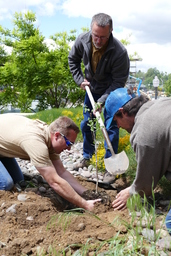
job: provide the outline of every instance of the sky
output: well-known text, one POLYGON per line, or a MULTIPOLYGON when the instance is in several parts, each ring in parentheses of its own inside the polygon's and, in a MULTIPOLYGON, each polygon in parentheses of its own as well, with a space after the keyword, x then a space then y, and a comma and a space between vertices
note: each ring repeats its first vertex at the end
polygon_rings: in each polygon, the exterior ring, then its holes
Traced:
POLYGON ((127 39, 130 41, 130 45, 126 46, 128 54, 138 53, 142 60, 130 65, 136 67, 131 70, 146 72, 150 68, 156 68, 161 72, 169 74, 171 73, 171 67, 170 63, 171 55, 171 0, 152 0, 148 1, 126 0, 107 0, 103 1, 93 0, 26 0, 0 0, 0 25, 4 28, 12 29, 13 27, 12 19, 15 12, 25 12, 28 10, 35 12, 37 19, 35 25, 47 39, 56 33, 65 31, 68 33, 72 30, 76 29, 78 34, 82 32, 81 28, 86 27, 90 28, 92 15, 102 12, 109 14, 113 20, 113 34, 118 40, 127 39))

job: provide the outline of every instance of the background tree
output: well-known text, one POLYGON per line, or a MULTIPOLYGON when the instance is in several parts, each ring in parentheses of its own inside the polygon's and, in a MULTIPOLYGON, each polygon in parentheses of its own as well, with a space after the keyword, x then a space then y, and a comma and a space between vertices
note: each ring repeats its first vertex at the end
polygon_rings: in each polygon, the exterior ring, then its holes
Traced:
MULTIPOLYGON (((166 72, 161 72, 155 68, 152 68, 148 69, 146 73, 139 71, 137 72, 136 77, 141 78, 142 80, 142 82, 145 86, 146 84, 147 89, 154 90, 153 83, 153 78, 154 80, 155 76, 157 76, 160 82, 161 89, 163 88, 164 83, 168 80, 168 76, 166 72)), ((159 89, 160 91, 160 88, 158 88, 159 89)))
MULTIPOLYGON (((56 44, 56 49, 50 50, 44 42, 44 38, 39 31, 39 29, 34 27, 34 23, 36 19, 35 14, 31 12, 25 13, 27 14, 15 13, 14 18, 14 29, 11 31, 0 27, 1 41, 4 45, 12 47, 12 54, 3 60, 3 64, 0 68, 0 84, 4 89, 0 96, 0 104, 6 106, 9 102, 15 107, 19 108, 23 111, 28 111, 33 100, 39 99, 38 110, 46 109, 49 106, 53 108, 65 107, 69 103, 74 104, 82 102, 84 96, 82 91, 74 82, 68 66, 68 55, 70 48, 70 43, 75 39, 74 32, 69 36, 65 33, 59 33, 52 37, 56 44)), ((1 56, 5 56, 4 52, 0 52, 1 56)))
POLYGON ((168 79, 165 83, 164 86, 165 92, 167 96, 171 96, 171 74, 168 75, 168 79))

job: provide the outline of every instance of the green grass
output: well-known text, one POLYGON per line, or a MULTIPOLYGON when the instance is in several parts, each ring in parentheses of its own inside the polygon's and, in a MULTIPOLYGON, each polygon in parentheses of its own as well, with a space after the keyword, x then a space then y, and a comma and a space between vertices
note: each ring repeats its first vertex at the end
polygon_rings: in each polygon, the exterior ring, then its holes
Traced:
MULTIPOLYGON (((65 108, 53 109, 37 112, 37 113, 27 117, 34 119, 39 119, 49 124, 59 117, 62 116, 67 116, 73 120, 77 125, 80 129, 80 125, 82 118, 83 120, 83 113, 82 115, 83 108, 82 107, 78 107, 74 108, 70 108, 70 109, 65 108)), ((81 132, 80 132, 77 137, 77 141, 82 141, 82 136, 81 132)))

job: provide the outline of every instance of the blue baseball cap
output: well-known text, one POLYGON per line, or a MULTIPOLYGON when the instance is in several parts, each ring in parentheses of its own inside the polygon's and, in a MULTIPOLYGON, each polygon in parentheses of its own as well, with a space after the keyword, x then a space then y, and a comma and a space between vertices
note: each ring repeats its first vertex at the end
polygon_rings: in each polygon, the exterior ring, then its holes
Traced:
POLYGON ((109 117, 106 127, 107 128, 109 128, 110 125, 116 112, 123 106, 133 98, 135 97, 135 94, 128 94, 127 88, 118 88, 110 93, 106 100, 105 105, 105 110, 107 113, 109 117))

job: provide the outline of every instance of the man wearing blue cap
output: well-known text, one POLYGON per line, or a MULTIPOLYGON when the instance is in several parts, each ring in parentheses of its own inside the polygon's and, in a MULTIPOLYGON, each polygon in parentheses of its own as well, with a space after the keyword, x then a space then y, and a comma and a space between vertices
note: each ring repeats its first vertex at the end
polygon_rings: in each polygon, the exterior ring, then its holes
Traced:
MULTIPOLYGON (((167 179, 171 181, 171 108, 171 98, 169 97, 152 101, 144 94, 137 96, 133 95, 125 88, 119 88, 112 92, 111 92, 106 101, 105 106, 105 110, 109 116, 110 121, 115 120, 117 124, 118 128, 122 128, 131 133, 130 138, 130 142, 136 154, 137 165, 136 176, 132 185, 127 188, 122 190, 116 197, 112 204, 114 210, 121 210, 125 209, 128 198, 132 195, 138 193, 143 196, 144 192, 148 196, 152 194, 152 188, 153 190, 163 175, 165 175, 167 179), (160 119, 160 125, 158 124, 160 119)), ((166 225, 171 235, 171 208, 166 218, 166 225)))

